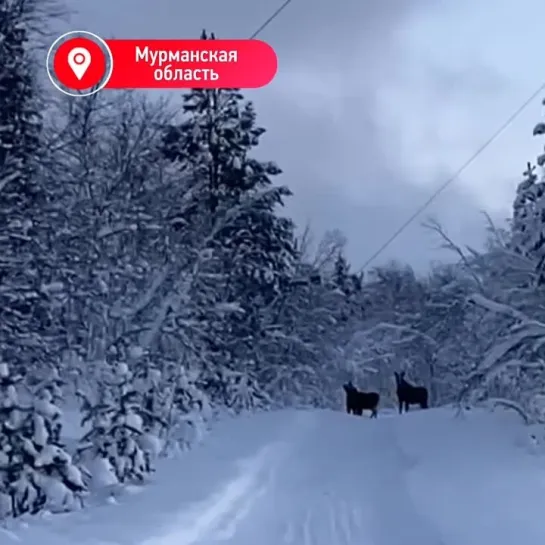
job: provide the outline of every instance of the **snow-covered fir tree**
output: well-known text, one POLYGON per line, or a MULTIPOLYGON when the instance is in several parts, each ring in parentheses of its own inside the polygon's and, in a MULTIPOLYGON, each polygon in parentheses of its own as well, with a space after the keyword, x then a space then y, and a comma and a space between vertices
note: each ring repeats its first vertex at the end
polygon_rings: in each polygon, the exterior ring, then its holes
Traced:
POLYGON ((339 251, 334 267, 334 272, 332 280, 333 285, 344 293, 348 290, 349 275, 349 271, 350 267, 344 255, 339 251))
POLYGON ((137 366, 135 366, 133 384, 141 399, 142 435, 140 442, 149 457, 156 457, 162 452, 162 441, 169 425, 168 419, 169 403, 171 399, 169 390, 163 378, 163 374, 160 369, 147 359, 139 361, 137 366))
POLYGON ((17 514, 14 495, 15 491, 13 486, 17 479, 19 470, 17 458, 17 438, 16 433, 20 426, 19 403, 16 386, 23 377, 13 375, 5 363, 0 362, 0 519, 17 514))
POLYGON ((143 442, 146 432, 144 415, 150 422, 154 416, 142 404, 143 400, 142 393, 134 388, 133 375, 126 363, 118 363, 110 372, 101 377, 99 387, 96 391, 99 396, 94 399, 83 392, 79 392, 83 415, 82 426, 89 426, 89 431, 82 437, 78 452, 79 457, 86 466, 93 479, 93 486, 97 487, 128 483, 142 483, 153 470, 153 453, 148 449, 150 441, 143 442))
POLYGON ((0 443, 0 473, 2 477, 0 481, 0 492, 1 516, 20 516, 26 513, 34 514, 45 509, 56 512, 70 510, 80 507, 87 489, 80 471, 60 441, 61 432, 60 419, 62 412, 52 402, 52 396, 45 395, 46 390, 30 405, 26 405, 20 401, 18 389, 22 377, 11 373, 7 363, 0 363, 0 388, 2 395, 0 443))
MULTIPOLYGON (((217 322, 208 339, 209 345, 218 358, 216 369, 225 366, 232 371, 246 372, 251 377, 262 333, 262 313, 280 294, 283 288, 289 281, 296 252, 291 220, 280 216, 277 209, 291 193, 285 186, 275 186, 271 180, 282 172, 274 163, 256 160, 253 152, 265 130, 257 126, 254 106, 237 90, 197 90, 183 95, 184 118, 181 123, 169 126, 166 132, 163 150, 166 157, 189 171, 194 190, 193 204, 185 221, 193 221, 200 225, 202 233, 214 233, 202 242, 215 256, 215 263, 209 274, 222 274, 222 283, 216 285, 216 297, 223 302, 236 302, 241 312, 231 312, 229 318, 217 322)), ((201 38, 209 39, 204 32, 201 38)))
POLYGON ((524 178, 518 186, 513 204, 512 233, 512 245, 517 252, 536 260, 536 271, 539 275, 538 281, 543 282, 542 276, 544 267, 545 255, 543 249, 545 242, 544 230, 545 220, 545 183, 536 172, 537 166, 528 163, 526 169, 523 174, 524 178))
MULTIPOLYGON (((513 238, 513 244, 516 250, 536 260, 536 269, 538 273, 538 283, 545 283, 545 176, 544 172, 545 160, 545 152, 537 156, 537 166, 529 162, 523 174, 524 178, 518 186, 513 204, 512 232, 513 238), (536 172, 539 167, 540 173, 536 172)), ((534 128, 533 135, 542 137, 545 133, 545 122, 539 122, 534 128)))
POLYGON ((179 448, 186 449, 203 439, 207 429, 207 424, 212 416, 212 405, 208 395, 204 391, 204 386, 201 382, 201 371, 195 368, 191 369, 180 363, 167 366, 166 377, 171 398, 171 404, 168 416, 170 430, 168 448, 177 450, 179 448))
POLYGON ((0 3, 0 262, 0 351, 14 363, 29 365, 30 360, 36 362, 42 360, 47 347, 42 337, 50 322, 47 297, 41 290, 41 285, 46 278, 43 261, 46 255, 41 234, 45 192, 37 175, 37 159, 40 151, 41 115, 32 62, 28 51, 29 35, 28 26, 33 16, 35 2, 23 0, 9 0, 0 3))

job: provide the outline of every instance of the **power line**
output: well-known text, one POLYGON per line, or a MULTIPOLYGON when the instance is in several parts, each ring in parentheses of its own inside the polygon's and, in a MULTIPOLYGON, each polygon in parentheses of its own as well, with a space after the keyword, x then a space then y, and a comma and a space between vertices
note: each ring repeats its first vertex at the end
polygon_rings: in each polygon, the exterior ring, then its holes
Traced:
POLYGON ((268 25, 276 19, 276 17, 280 15, 283 10, 293 1, 291 0, 285 0, 285 2, 271 14, 269 18, 251 35, 249 39, 253 39, 257 37, 268 25))
MULTIPOLYGON (((506 121, 467 159, 457 171, 432 193, 430 197, 407 218, 394 232, 367 260, 360 269, 363 270, 369 266, 391 243, 395 241, 398 237, 422 212, 426 210, 433 201, 453 182, 504 132, 538 95, 545 91, 545 82, 540 85, 506 121)), ((260 26, 250 37, 250 39, 256 38, 269 24, 273 22, 293 0, 285 0, 260 26)))
POLYGON ((448 179, 394 232, 367 260, 360 269, 363 270, 369 266, 391 243, 395 241, 400 234, 433 202, 451 183, 457 179, 464 170, 474 162, 476 158, 492 144, 511 124, 526 108, 535 98, 545 91, 545 81, 500 127, 489 139, 485 141, 469 159, 448 179))

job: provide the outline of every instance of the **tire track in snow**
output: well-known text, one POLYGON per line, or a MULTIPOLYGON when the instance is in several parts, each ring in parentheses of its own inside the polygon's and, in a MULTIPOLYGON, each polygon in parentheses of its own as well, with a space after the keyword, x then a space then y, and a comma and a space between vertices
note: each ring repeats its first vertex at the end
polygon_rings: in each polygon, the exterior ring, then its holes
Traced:
POLYGON ((155 537, 145 541, 141 545, 196 545, 233 536, 239 523, 249 514, 255 501, 266 491, 266 467, 270 467, 273 462, 274 454, 281 446, 272 444, 265 447, 252 457, 243 461, 242 467, 239 474, 233 479, 226 483, 207 499, 191 507, 180 516, 173 524, 166 528, 160 537, 155 537))
POLYGON ((253 477, 251 480, 252 484, 239 497, 237 502, 232 504, 227 514, 215 528, 210 537, 211 540, 222 541, 227 541, 233 539, 236 535, 240 523, 251 513, 253 508, 261 498, 265 496, 270 489, 275 478, 275 474, 281 460, 285 456, 287 449, 287 445, 283 443, 277 443, 265 448, 263 454, 263 461, 255 468, 247 468, 247 470, 253 477))
POLYGON ((236 537, 239 526, 253 510, 258 501, 266 495, 276 480, 276 472, 283 459, 287 456, 293 439, 310 424, 312 418, 304 413, 297 415, 281 440, 275 441, 263 447, 254 455, 240 461, 238 474, 205 500, 184 511, 175 523, 169 526, 160 537, 155 537, 145 541, 140 545, 206 545, 218 541, 228 541, 236 537))

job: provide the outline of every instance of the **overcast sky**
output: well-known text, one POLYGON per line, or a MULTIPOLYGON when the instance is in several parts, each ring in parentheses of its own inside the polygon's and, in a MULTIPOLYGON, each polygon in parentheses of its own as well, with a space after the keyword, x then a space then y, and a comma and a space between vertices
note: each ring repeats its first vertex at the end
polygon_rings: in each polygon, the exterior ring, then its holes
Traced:
MULTIPOLYGON (((268 87, 248 94, 258 108, 259 120, 268 130, 259 154, 277 161, 284 172, 282 181, 295 191, 288 210, 301 227, 309 221, 318 237, 326 229, 340 228, 349 238, 348 254, 356 267, 360 265, 428 198, 436 186, 445 182, 543 81, 542 54, 545 2, 538 0, 354 0, 337 3, 331 0, 295 0, 259 37, 273 45, 279 56, 279 75, 268 87)), ((457 242, 478 246, 484 239, 482 209, 500 220, 509 214, 513 193, 527 160, 533 160, 543 144, 530 135, 542 112, 540 100, 536 99, 508 130, 455 182, 376 260, 376 264, 394 258, 408 262, 422 271, 431 260, 441 259, 436 240, 419 225, 430 215, 440 220, 457 242)), ((107 38, 197 38, 202 28, 215 32, 218 38, 248 37, 274 10, 277 2, 249 0, 201 0, 189 3, 176 0, 67 0, 75 12, 63 30, 88 30, 107 38)))

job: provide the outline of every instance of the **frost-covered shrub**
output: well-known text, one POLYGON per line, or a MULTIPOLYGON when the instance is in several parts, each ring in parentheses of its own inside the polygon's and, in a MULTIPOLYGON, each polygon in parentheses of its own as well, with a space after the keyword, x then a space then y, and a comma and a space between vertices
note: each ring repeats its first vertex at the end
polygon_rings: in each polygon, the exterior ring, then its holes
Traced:
POLYGON ((145 432, 144 415, 146 411, 142 404, 142 394, 134 388, 132 375, 126 363, 120 363, 110 377, 103 379, 98 388, 99 394, 95 402, 82 392, 78 394, 82 402, 83 421, 81 426, 90 425, 90 429, 82 438, 77 454, 89 465, 93 480, 96 486, 141 482, 153 471, 150 454, 142 445, 142 438, 145 432))
POLYGON ((223 402, 225 406, 237 414, 243 411, 247 411, 261 409, 269 405, 270 400, 260 387, 257 381, 251 374, 246 371, 223 369, 218 375, 218 380, 222 385, 223 402))
POLYGON ((0 394, 2 398, 0 417, 0 517, 17 516, 27 513, 35 514, 44 509, 55 511, 71 510, 82 505, 82 499, 87 490, 80 471, 60 442, 61 429, 60 420, 62 412, 52 402, 52 396, 44 395, 35 399, 32 405, 24 406, 20 403, 16 386, 21 382, 21 377, 11 377, 8 365, 3 362, 0 366, 0 394))
POLYGON ((198 370, 190 369, 183 365, 171 365, 165 377, 172 396, 168 420, 169 428, 171 428, 168 444, 168 448, 179 446, 184 449, 201 440, 206 432, 207 421, 211 418, 212 412, 209 398, 200 385, 201 374, 198 370))

